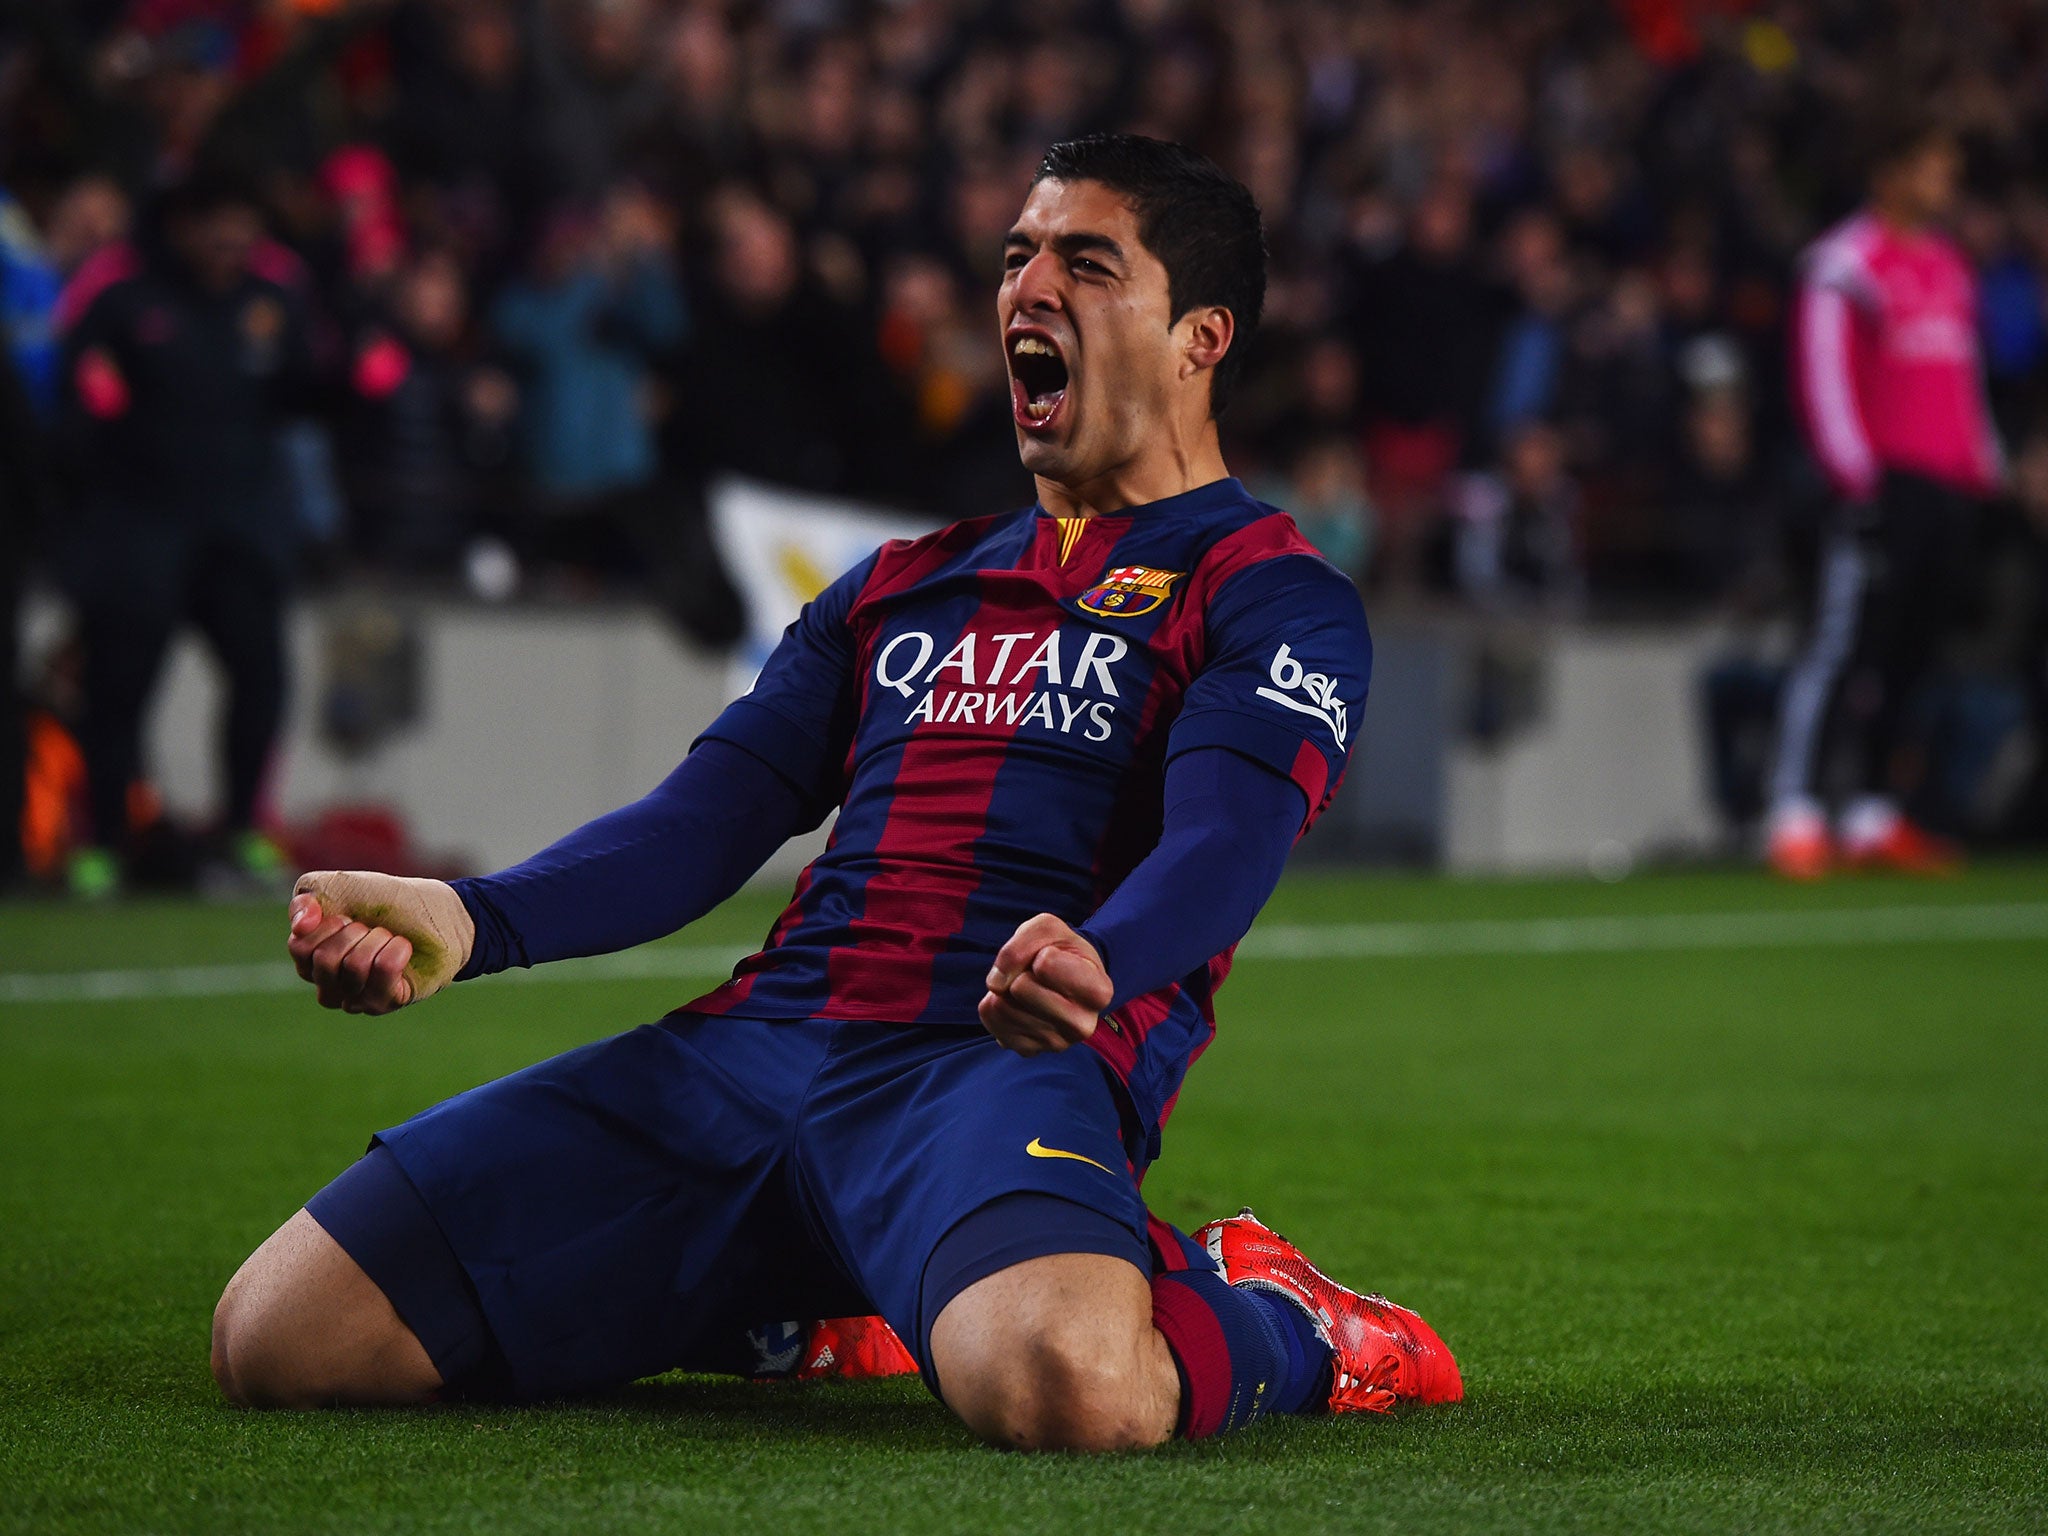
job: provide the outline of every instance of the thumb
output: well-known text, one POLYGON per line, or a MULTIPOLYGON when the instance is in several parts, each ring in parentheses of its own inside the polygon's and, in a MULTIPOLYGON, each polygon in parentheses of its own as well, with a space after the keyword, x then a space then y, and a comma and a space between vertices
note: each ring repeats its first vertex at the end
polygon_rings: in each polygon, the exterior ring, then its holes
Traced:
POLYGON ((289 905, 290 917, 290 931, 294 934, 309 932, 318 927, 322 919, 322 908, 318 898, 309 893, 294 894, 289 905))
POLYGON ((368 904, 369 891, 362 873, 347 871, 308 871, 300 875, 294 883, 292 903, 295 914, 303 908, 317 914, 325 911, 345 918, 360 918, 364 915, 358 908, 368 904))

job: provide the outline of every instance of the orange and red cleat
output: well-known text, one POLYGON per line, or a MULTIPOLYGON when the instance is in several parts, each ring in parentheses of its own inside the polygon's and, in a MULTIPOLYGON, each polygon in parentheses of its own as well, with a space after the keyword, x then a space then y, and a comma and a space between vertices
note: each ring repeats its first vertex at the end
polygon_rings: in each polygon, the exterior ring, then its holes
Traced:
POLYGON ((1248 1207, 1237 1216, 1212 1222, 1193 1233, 1234 1286, 1262 1288, 1286 1296, 1309 1311, 1315 1329, 1335 1354, 1328 1407, 1330 1412, 1390 1412, 1399 1404, 1455 1403, 1463 1397, 1462 1379, 1450 1350, 1420 1316, 1377 1295, 1360 1295, 1325 1277, 1292 1243, 1258 1221, 1248 1207))
POLYGON ((919 1366, 887 1322, 879 1316, 818 1320, 807 1325, 804 1346, 792 1378, 799 1381, 872 1379, 916 1374, 919 1366))
MULTIPOLYGON (((1403 1403, 1431 1404, 1461 1401, 1464 1390, 1452 1352, 1420 1316, 1377 1295, 1360 1295, 1327 1278, 1294 1245, 1261 1223, 1247 1207, 1237 1216, 1212 1222, 1192 1235, 1221 1267, 1228 1283, 1280 1293, 1306 1309, 1317 1333, 1334 1351, 1329 1412, 1389 1412, 1403 1403)), ((821 1320, 802 1325, 802 1349, 786 1378, 803 1381, 872 1379, 916 1374, 917 1363, 887 1323, 873 1316, 821 1320)))
POLYGON ((1845 838, 1841 857, 1847 867, 1863 870, 1887 870, 1914 875, 1943 876, 1959 873, 1963 861, 1959 847, 1930 833, 1902 817, 1896 817, 1878 836, 1861 840, 1845 838))
POLYGON ((1835 860, 1835 849, 1826 822, 1819 818, 1773 827, 1768 840, 1767 861, 1772 870, 1785 879, 1803 883, 1820 880, 1830 872, 1835 860))

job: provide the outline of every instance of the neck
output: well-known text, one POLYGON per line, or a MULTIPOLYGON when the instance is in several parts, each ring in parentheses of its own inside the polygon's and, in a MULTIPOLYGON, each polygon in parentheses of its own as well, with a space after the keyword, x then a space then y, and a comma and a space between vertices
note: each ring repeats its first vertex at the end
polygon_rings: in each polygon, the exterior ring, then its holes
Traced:
POLYGON ((1043 476, 1035 476, 1040 507, 1061 518, 1101 516, 1163 500, 1228 477, 1214 418, 1206 418, 1195 432, 1164 434, 1131 459, 1076 482, 1058 482, 1043 476))
POLYGON ((1881 197, 1873 204, 1879 219, 1895 230, 1907 234, 1918 233, 1930 222, 1909 205, 1898 199, 1888 199, 1881 197))

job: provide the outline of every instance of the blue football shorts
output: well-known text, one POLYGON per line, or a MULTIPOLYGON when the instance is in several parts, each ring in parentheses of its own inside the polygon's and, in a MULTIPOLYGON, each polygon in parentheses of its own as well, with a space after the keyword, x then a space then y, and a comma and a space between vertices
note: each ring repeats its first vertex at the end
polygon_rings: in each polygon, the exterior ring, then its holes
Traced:
POLYGON ((1152 1267, 1139 1179, 1147 1139, 1109 1067, 1086 1046, 1027 1058, 1005 1050, 984 1032, 886 1023, 677 1014, 463 1093, 372 1139, 371 1151, 306 1206, 381 1287, 455 1392, 529 1399, 595 1390, 676 1368, 747 1373, 757 1361, 748 1335, 775 1321, 880 1313, 930 1373, 929 1328, 949 1299, 995 1270, 1052 1252, 1104 1252, 1152 1267))

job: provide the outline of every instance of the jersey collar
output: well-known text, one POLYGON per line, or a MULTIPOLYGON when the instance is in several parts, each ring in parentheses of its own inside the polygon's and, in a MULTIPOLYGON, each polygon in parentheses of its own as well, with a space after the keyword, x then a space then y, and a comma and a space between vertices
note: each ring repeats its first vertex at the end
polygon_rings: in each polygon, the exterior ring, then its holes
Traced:
MULTIPOLYGON (((1145 504, 1134 505, 1099 515, 1094 521, 1141 519, 1149 521, 1164 518, 1206 515, 1226 507, 1251 500, 1237 477, 1225 477, 1182 493, 1145 504)), ((1034 509, 1041 516, 1054 516, 1039 506, 1034 509)))

